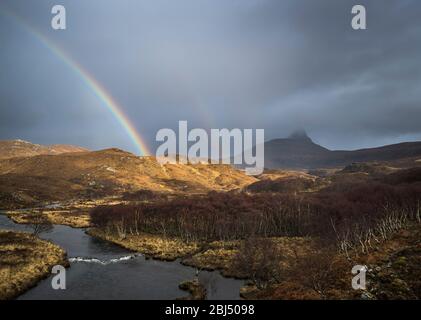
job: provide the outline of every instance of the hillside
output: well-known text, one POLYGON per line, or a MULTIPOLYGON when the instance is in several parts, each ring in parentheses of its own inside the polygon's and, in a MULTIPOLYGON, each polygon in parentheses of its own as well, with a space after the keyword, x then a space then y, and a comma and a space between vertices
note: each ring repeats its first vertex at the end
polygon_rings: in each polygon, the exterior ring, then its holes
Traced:
POLYGON ((0 204, 15 203, 24 205, 40 201, 57 201, 77 198, 86 199, 113 195, 114 196, 129 192, 135 192, 139 190, 148 190, 165 193, 203 193, 211 190, 226 191, 237 189, 256 181, 255 178, 247 176, 242 172, 228 165, 190 165, 174 164, 160 165, 154 157, 138 157, 130 153, 117 149, 108 149, 94 152, 90 151, 52 155, 40 155, 28 157, 12 158, 0 160, 0 204))
POLYGON ((0 159, 8 159, 18 157, 26 157, 38 155, 51 155, 65 153, 74 152, 78 152, 87 151, 87 149, 81 147, 69 145, 51 145, 47 146, 43 145, 35 144, 22 140, 2 140, 0 143, 0 159))
POLYGON ((298 134, 294 134, 288 138, 284 139, 276 139, 265 142, 265 165, 267 168, 290 169, 307 169, 326 168, 343 167, 356 162, 369 162, 376 161, 381 162, 400 161, 403 159, 410 159, 415 158, 411 161, 415 164, 415 160, 421 158, 421 142, 409 142, 390 145, 374 148, 370 148, 351 151, 337 150, 339 151, 332 151, 321 146, 315 143, 303 132, 298 134))

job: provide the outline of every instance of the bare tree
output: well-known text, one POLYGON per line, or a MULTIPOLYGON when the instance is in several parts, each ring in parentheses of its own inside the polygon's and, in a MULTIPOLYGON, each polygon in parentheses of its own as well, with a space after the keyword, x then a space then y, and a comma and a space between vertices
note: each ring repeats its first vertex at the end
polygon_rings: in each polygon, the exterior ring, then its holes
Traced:
POLYGON ((31 221, 30 225, 32 230, 32 234, 35 236, 39 236, 42 233, 47 232, 51 230, 53 226, 49 219, 44 215, 42 210, 41 210, 31 215, 31 221))

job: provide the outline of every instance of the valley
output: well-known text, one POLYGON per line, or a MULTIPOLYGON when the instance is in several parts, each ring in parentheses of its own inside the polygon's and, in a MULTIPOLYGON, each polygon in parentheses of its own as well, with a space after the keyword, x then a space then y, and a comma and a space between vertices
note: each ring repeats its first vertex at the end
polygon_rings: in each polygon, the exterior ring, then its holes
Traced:
MULTIPOLYGON (((419 261, 419 243, 421 199, 421 168, 417 157, 398 157, 392 160, 351 163, 341 166, 310 169, 266 169, 264 173, 255 177, 247 176, 243 171, 228 165, 206 164, 161 164, 152 157, 139 157, 118 149, 96 151, 78 150, 55 154, 35 154, 22 152, 22 147, 19 156, 0 159, 0 206, 17 231, 23 229, 31 234, 31 239, 51 239, 66 250, 70 259, 71 271, 84 285, 92 287, 109 276, 94 263, 99 278, 82 279, 84 273, 90 270, 92 260, 111 268, 107 262, 125 257, 136 257, 116 263, 112 272, 121 272, 133 262, 139 268, 150 261, 160 264, 166 270, 173 267, 181 272, 177 284, 160 274, 151 274, 148 280, 157 297, 170 282, 174 290, 171 298, 182 298, 178 286, 201 293, 190 297, 203 298, 222 297, 211 293, 211 281, 205 275, 217 274, 217 284, 231 297, 275 299, 358 299, 397 298, 408 299, 421 296, 416 266, 419 261), (350 271, 355 264, 369 265, 372 288, 363 292, 353 290, 350 285, 352 275, 350 271), (119 253, 103 258, 110 244, 119 253), (79 254, 72 249, 76 243, 85 243, 79 254), (95 248, 99 242, 98 252, 85 251, 88 246, 95 248), (155 276, 169 282, 155 284, 155 276), (391 284, 384 278, 391 276, 391 284)), ((46 280, 28 293, 28 298, 46 294, 53 299, 46 280)), ((119 277, 122 284, 117 290, 126 298, 143 296, 124 287, 129 283, 119 277)), ((5 264, 0 264, 0 271, 7 270, 5 264)), ((73 290, 67 298, 78 294, 73 290)), ((21 251, 11 248, 17 255, 21 251)))

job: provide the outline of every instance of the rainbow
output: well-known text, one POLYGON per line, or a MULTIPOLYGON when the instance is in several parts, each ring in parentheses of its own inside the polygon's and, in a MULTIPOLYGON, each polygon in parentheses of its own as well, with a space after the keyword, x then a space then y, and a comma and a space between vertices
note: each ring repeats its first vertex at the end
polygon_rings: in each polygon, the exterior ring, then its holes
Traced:
POLYGON ((83 82, 94 94, 111 113, 115 117, 127 134, 136 148, 139 155, 149 155, 151 154, 146 144, 128 117, 124 114, 123 109, 104 88, 91 74, 56 45, 53 43, 40 32, 31 26, 20 17, 8 10, 0 7, 0 13, 2 13, 6 16, 12 17, 14 21, 18 21, 20 26, 24 28, 29 33, 39 40, 43 45, 53 53, 69 67, 83 82))

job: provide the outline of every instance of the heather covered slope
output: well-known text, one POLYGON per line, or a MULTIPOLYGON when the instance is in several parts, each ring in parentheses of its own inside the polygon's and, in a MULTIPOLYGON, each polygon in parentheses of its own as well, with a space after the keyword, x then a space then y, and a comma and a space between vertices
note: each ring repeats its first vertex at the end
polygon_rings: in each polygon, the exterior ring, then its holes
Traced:
POLYGON ((65 200, 75 198, 95 198, 140 190, 148 190, 166 193, 199 193, 211 190, 228 191, 242 187, 256 181, 253 177, 248 176, 228 165, 212 165, 202 164, 194 165, 172 164, 161 165, 154 157, 138 157, 130 153, 117 149, 109 149, 101 151, 69 153, 54 155, 42 155, 0 160, 0 204, 15 203, 29 204, 41 201, 65 200))

